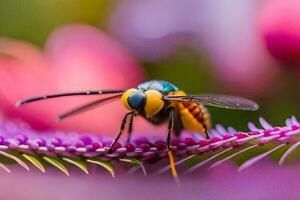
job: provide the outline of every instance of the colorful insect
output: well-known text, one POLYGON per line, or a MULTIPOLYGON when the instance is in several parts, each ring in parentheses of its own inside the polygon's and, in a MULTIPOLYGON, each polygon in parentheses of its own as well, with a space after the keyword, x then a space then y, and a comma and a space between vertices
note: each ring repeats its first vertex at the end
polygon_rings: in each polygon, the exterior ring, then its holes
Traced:
POLYGON ((115 95, 94 101, 76 108, 59 116, 58 119, 61 120, 105 103, 120 98, 123 104, 129 111, 123 118, 120 129, 111 146, 111 148, 115 145, 124 131, 129 116, 129 125, 127 142, 130 142, 133 120, 136 115, 140 115, 150 122, 156 125, 168 121, 167 148, 173 175, 177 176, 174 164, 174 158, 170 149, 171 133, 174 132, 178 137, 183 129, 202 134, 207 138, 209 138, 208 130, 211 126, 211 122, 209 114, 204 106, 205 105, 229 109, 246 110, 258 110, 258 105, 254 102, 245 98, 222 95, 188 95, 174 85, 166 81, 154 80, 139 84, 137 88, 133 88, 126 90, 101 90, 56 94, 26 99, 22 101, 17 102, 16 106, 20 106, 27 103, 45 99, 68 96, 83 95, 94 95, 115 94, 115 95))

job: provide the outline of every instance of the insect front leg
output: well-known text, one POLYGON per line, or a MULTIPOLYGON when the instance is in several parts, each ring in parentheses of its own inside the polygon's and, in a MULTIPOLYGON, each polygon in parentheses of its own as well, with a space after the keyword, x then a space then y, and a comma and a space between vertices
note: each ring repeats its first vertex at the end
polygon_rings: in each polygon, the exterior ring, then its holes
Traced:
POLYGON ((112 150, 114 146, 118 141, 123 132, 124 131, 127 120, 127 118, 130 114, 131 115, 135 113, 135 111, 132 111, 126 114, 125 115, 123 118, 119 132, 116 137, 112 143, 110 147, 109 152, 112 152, 112 150))
POLYGON ((135 111, 134 114, 133 112, 130 116, 129 126, 128 131, 128 135, 126 143, 128 144, 129 142, 130 144, 132 132, 133 126, 133 120, 136 115, 135 111))

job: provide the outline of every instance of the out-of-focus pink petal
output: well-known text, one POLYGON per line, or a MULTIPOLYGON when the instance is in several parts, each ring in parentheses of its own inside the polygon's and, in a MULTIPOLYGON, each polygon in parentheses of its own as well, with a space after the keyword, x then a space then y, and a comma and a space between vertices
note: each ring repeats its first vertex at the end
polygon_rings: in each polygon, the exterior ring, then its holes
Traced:
MULTIPOLYGON (((81 74, 82 70, 84 73, 88 73, 89 77, 86 81, 94 80, 98 79, 102 86, 108 88, 114 88, 115 84, 120 87, 124 87, 134 86, 139 83, 144 77, 142 70, 137 63, 125 48, 123 48, 120 44, 100 30, 86 25, 72 25, 74 26, 69 26, 58 29, 50 36, 46 45, 45 53, 50 63, 53 64, 53 68, 60 70, 66 70, 72 74, 62 73, 56 75, 64 74, 64 79, 74 81, 74 75, 77 80, 79 73, 83 78, 85 74, 81 74), (89 69, 98 69, 97 73, 90 72, 89 69), (81 69, 81 72, 71 73, 81 69)), ((60 81, 63 82, 62 86, 65 85, 75 88, 81 87, 82 88, 86 87, 85 83, 79 81, 71 82, 60 81)), ((99 86, 95 85, 95 82, 91 81, 92 84, 88 84, 87 86, 95 87, 99 88, 99 86)))
MULTIPOLYGON (((144 74, 142 70, 126 49, 125 49, 114 40, 98 29, 83 25, 74 25, 61 28, 55 31, 50 37, 46 45, 45 54, 50 64, 54 74, 53 81, 58 83, 57 92, 75 91, 84 90, 111 89, 127 89, 131 87, 136 87, 137 84, 144 80, 144 74)), ((122 106, 120 100, 91 111, 66 120, 61 123, 55 125, 59 128, 71 130, 77 130, 97 132, 105 132, 116 133, 119 127, 123 116, 126 111, 122 106)), ((65 111, 77 105, 79 105, 92 99, 102 98, 102 96, 88 98, 90 97, 86 97, 76 97, 57 100, 62 102, 56 104, 56 109, 57 113, 65 111)))
POLYGON ((8 117, 19 117, 24 119, 37 128, 50 128, 49 123, 44 120, 52 114, 50 113, 44 112, 39 105, 31 108, 25 107, 22 109, 15 109, 15 103, 21 98, 33 96, 45 93, 52 90, 56 86, 51 84, 51 73, 48 69, 48 65, 39 49, 35 48, 31 44, 24 42, 7 39, 0 39, 0 77, 1 81, 0 88, 0 103, 1 109, 8 117))
POLYGON ((137 63, 132 57, 129 52, 106 34, 95 28, 83 25, 72 25, 74 26, 63 27, 57 30, 51 35, 49 40, 46 45, 45 55, 38 49, 29 44, 20 41, 6 40, 1 40, 0 45, 0 68, 1 88, 0 105, 6 116, 21 118, 29 123, 35 128, 43 129, 48 128, 54 128, 68 130, 96 132, 99 133, 111 133, 115 134, 118 130, 123 116, 126 111, 119 100, 99 108, 66 120, 60 123, 56 122, 54 119, 57 115, 70 109, 94 99, 102 98, 102 96, 67 97, 63 98, 42 101, 26 105, 20 108, 15 108, 15 104, 18 100, 30 97, 54 93, 67 92, 85 90, 108 89, 125 89, 136 86, 139 83, 144 80, 144 73, 137 63))
POLYGON ((296 0, 288 0, 284 1, 276 0, 266 1, 261 11, 261 14, 259 20, 259 25, 260 33, 264 41, 267 48, 273 57, 281 63, 289 67, 299 68, 300 64, 300 25, 299 21, 300 17, 300 1, 296 0))

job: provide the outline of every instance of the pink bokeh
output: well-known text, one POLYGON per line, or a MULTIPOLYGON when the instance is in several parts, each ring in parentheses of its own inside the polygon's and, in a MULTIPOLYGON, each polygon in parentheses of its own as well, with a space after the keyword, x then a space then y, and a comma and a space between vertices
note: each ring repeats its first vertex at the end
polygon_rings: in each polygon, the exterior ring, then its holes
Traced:
POLYGON ((1 83, 0 87, 1 93, 0 104, 5 115, 14 118, 20 118, 28 122, 35 128, 42 129, 55 128, 59 130, 86 131, 90 132, 115 134, 119 127, 122 117, 126 111, 121 105, 120 101, 114 102, 99 108, 66 120, 62 122, 55 122, 54 117, 61 113, 88 101, 99 98, 100 97, 69 97, 30 104, 17 109, 14 105, 18 100, 34 96, 38 96, 53 93, 100 89, 126 89, 130 87, 134 87, 139 83, 145 79, 143 70, 129 52, 114 40, 98 29, 85 25, 72 25, 57 29, 54 33, 51 34, 45 46, 44 52, 30 44, 22 41, 3 39, 0 44, 0 73, 1 83))
POLYGON ((272 56, 284 66, 292 68, 299 68, 300 64, 300 25, 299 21, 300 17, 300 0, 288 0, 284 1, 278 0, 270 0, 265 2, 261 10, 260 11, 259 24, 258 24, 260 33, 268 50, 272 56))

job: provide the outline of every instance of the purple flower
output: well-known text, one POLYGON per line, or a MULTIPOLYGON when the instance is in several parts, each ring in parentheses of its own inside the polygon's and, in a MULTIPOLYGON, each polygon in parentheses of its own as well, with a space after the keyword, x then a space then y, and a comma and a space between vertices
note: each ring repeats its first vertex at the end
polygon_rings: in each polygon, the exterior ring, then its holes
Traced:
MULTIPOLYGON (((129 163, 131 167, 126 169, 128 173, 132 173, 140 169, 146 174, 162 174, 170 170, 170 166, 168 163, 165 138, 137 136, 133 139, 133 143, 127 144, 123 142, 117 143, 114 147, 112 152, 109 151, 111 142, 114 138, 108 138, 91 135, 84 136, 80 133, 55 132, 51 131, 41 133, 32 129, 22 122, 15 122, 3 120, 0 126, 0 155, 4 156, 15 161, 21 166, 27 170, 31 168, 25 161, 29 162, 45 173, 44 163, 46 162, 54 166, 69 175, 68 169, 65 163, 76 166, 86 173, 89 173, 88 164, 96 164, 106 169, 114 176, 119 163, 129 163)), ((262 153, 251 157, 240 165, 239 171, 241 171, 257 162, 275 151, 285 147, 289 147, 279 160, 279 165, 283 164, 288 157, 300 144, 298 137, 300 133, 300 124, 294 116, 286 120, 286 125, 282 127, 272 126, 262 118, 258 119, 262 128, 258 128, 251 122, 248 123, 249 131, 236 131, 233 127, 226 128, 221 125, 216 125, 215 129, 210 130, 211 139, 205 139, 202 135, 186 132, 179 138, 174 138, 171 144, 171 148, 176 159, 175 165, 179 168, 182 174, 188 174, 194 172, 203 166, 208 166, 205 168, 213 168, 222 164, 226 161, 233 159, 242 154, 244 155, 249 151, 260 147, 267 144, 274 144, 271 148, 262 153), (182 165, 192 163, 188 168, 182 165)), ((11 172, 10 168, 3 162, 0 167, 6 171, 11 172)))

